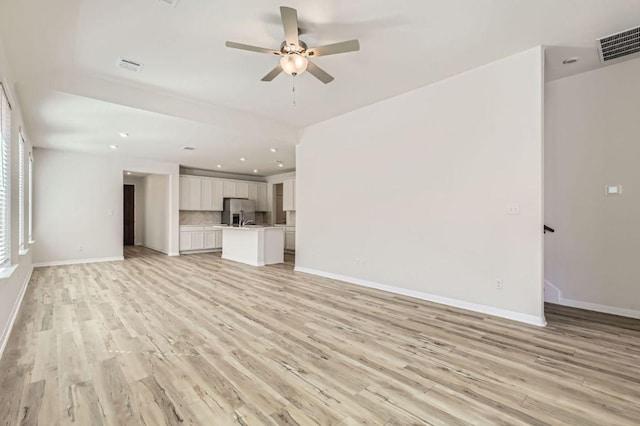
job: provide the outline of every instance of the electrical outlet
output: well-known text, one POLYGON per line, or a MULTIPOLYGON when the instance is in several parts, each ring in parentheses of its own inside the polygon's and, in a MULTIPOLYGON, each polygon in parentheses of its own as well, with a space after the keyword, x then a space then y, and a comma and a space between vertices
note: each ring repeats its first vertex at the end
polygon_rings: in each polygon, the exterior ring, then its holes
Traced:
POLYGON ((502 279, 498 279, 497 281, 496 279, 496 288, 500 290, 503 289, 504 285, 504 283, 502 279))
POLYGON ((507 205, 507 214, 510 215, 519 215, 520 213, 520 208, 519 204, 513 203, 507 205))

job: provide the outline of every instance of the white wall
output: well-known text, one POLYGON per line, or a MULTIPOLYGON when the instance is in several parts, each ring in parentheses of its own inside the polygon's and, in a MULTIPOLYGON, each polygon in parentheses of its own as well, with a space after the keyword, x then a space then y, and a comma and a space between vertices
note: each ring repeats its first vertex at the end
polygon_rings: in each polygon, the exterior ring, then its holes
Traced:
POLYGON ((558 232, 545 236, 545 278, 557 289, 549 288, 550 300, 564 304, 640 318, 640 158, 640 60, 633 60, 553 82, 546 85, 545 168, 545 221, 558 232), (606 184, 621 184, 624 192, 619 196, 607 196, 604 189, 606 184), (556 290, 560 291, 560 301, 556 290))
POLYGON ((304 129, 297 152, 297 269, 344 278, 362 284, 390 286, 396 291, 538 324, 544 323, 542 301, 542 108, 543 82, 541 48, 535 48, 454 77, 304 129), (521 215, 509 216, 505 211, 509 203, 519 203, 521 215), (496 289, 497 279, 504 280, 504 289, 496 289))
POLYGON ((21 109, 13 90, 13 78, 10 67, 6 59, 3 42, 0 38, 0 80, 11 103, 12 111, 11 159, 10 218, 11 267, 4 270, 0 279, 0 356, 1 356, 9 337, 13 323, 33 269, 31 259, 32 255, 31 246, 28 240, 28 220, 29 204, 28 195, 25 196, 25 215, 24 219, 25 251, 19 252, 19 209, 18 202, 19 198, 18 187, 18 134, 21 129, 26 139, 24 174, 25 192, 29 187, 28 164, 28 154, 32 149, 28 130, 25 126, 22 117, 21 109))
POLYGON ((126 185, 134 185, 134 213, 135 217, 134 230, 134 241, 135 245, 144 245, 145 212, 145 177, 137 176, 129 176, 125 175, 123 183, 126 185))
POLYGON ((123 170, 142 173, 154 173, 168 175, 170 188, 169 194, 168 231, 168 253, 178 255, 179 215, 178 193, 179 189, 179 165, 117 156, 115 152, 100 156, 42 149, 35 149, 36 166, 34 170, 35 191, 34 196, 34 233, 38 244, 34 253, 34 264, 66 263, 87 260, 102 260, 122 258, 123 196, 123 170))
POLYGON ((168 198, 169 188, 169 180, 168 176, 158 175, 150 175, 145 178, 145 208, 144 231, 145 237, 144 244, 145 246, 164 253, 169 253, 168 228, 168 220, 170 212, 170 207, 168 198))

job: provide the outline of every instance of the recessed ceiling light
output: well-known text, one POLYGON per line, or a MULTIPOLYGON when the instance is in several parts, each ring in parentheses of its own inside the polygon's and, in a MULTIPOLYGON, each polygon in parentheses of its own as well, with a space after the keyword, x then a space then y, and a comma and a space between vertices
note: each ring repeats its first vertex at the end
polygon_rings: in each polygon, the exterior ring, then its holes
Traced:
POLYGON ((223 165, 219 164, 215 167, 220 168, 222 168, 222 166, 223 165))
POLYGON ((119 134, 122 138, 126 138, 130 135, 128 133, 124 132, 120 132, 119 134))
POLYGON ((284 164, 280 163, 279 162, 278 167, 282 168, 283 166, 284 168, 284 164))
POLYGON ((578 62, 579 58, 577 57, 570 57, 572 58, 568 58, 564 60, 563 59, 563 64, 568 65, 568 64, 572 64, 578 62))
POLYGON ((258 173, 258 171, 259 170, 255 169, 254 168, 253 173, 258 173))
POLYGON ((114 150, 118 149, 118 145, 109 145, 109 147, 113 150, 114 150))
POLYGON ((246 158, 242 157, 241 156, 240 161, 244 162, 245 160, 246 162, 246 158))
POLYGON ((270 148, 270 151, 273 153, 277 152, 277 149, 275 148, 270 148))
POLYGON ((131 175, 131 172, 127 171, 126 173, 127 175, 131 175))

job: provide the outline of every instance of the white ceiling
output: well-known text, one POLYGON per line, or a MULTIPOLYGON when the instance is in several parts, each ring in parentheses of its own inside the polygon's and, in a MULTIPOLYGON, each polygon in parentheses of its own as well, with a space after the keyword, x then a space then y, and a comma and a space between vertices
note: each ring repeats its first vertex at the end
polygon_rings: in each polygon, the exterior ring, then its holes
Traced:
POLYGON ((337 79, 326 86, 306 73, 296 79, 296 107, 293 106, 292 77, 283 74, 268 84, 259 79, 275 66, 278 58, 223 47, 226 39, 275 49, 284 39, 278 13, 281 1, 238 0, 227 2, 204 0, 180 0, 175 9, 159 0, 67 0, 60 2, 33 0, 0 0, 0 26, 7 54, 17 80, 17 91, 33 145, 98 153, 109 151, 108 144, 119 144, 121 153, 175 162, 190 167, 213 169, 221 163, 228 172, 271 174, 294 168, 297 131, 304 127, 538 45, 555 47, 547 53, 547 75, 554 79, 600 66, 594 61, 595 39, 640 24, 640 0, 406 0, 398 2, 366 0, 289 1, 283 4, 298 9, 303 39, 310 47, 356 38, 360 39, 361 52, 317 58, 313 61, 337 79), (141 62, 145 66, 138 75, 115 67, 119 56, 141 62), (578 52, 585 60, 572 68, 561 65, 563 55, 578 52), (178 149, 188 144, 199 149, 188 153, 178 149), (126 131, 132 136, 122 141, 117 133, 126 131), (278 168, 274 160, 284 161, 286 168, 278 168), (275 157, 268 149, 273 146, 279 150, 275 157))

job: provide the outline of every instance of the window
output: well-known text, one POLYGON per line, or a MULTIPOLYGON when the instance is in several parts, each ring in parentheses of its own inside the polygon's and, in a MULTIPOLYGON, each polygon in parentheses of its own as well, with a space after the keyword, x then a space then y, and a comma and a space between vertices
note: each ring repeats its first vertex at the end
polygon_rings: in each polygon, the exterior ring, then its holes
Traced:
POLYGON ((25 242, 24 235, 25 223, 24 219, 25 215, 25 205, 24 166, 25 157, 24 159, 25 144, 24 137, 20 131, 18 144, 19 156, 18 160, 19 162, 18 178, 19 186, 19 211, 18 215, 19 223, 19 247, 22 251, 25 247, 25 242))
POLYGON ((28 190, 29 198, 29 211, 28 232, 28 236, 30 245, 33 241, 33 154, 31 151, 29 154, 29 171, 28 169, 29 177, 28 181, 29 185, 29 192, 28 190))
POLYGON ((0 153, 1 157, 0 162, 0 259, 0 265, 5 263, 10 258, 9 211, 9 197, 10 193, 9 186, 10 182, 9 153, 11 142, 11 108, 3 86, 0 85, 0 153))

